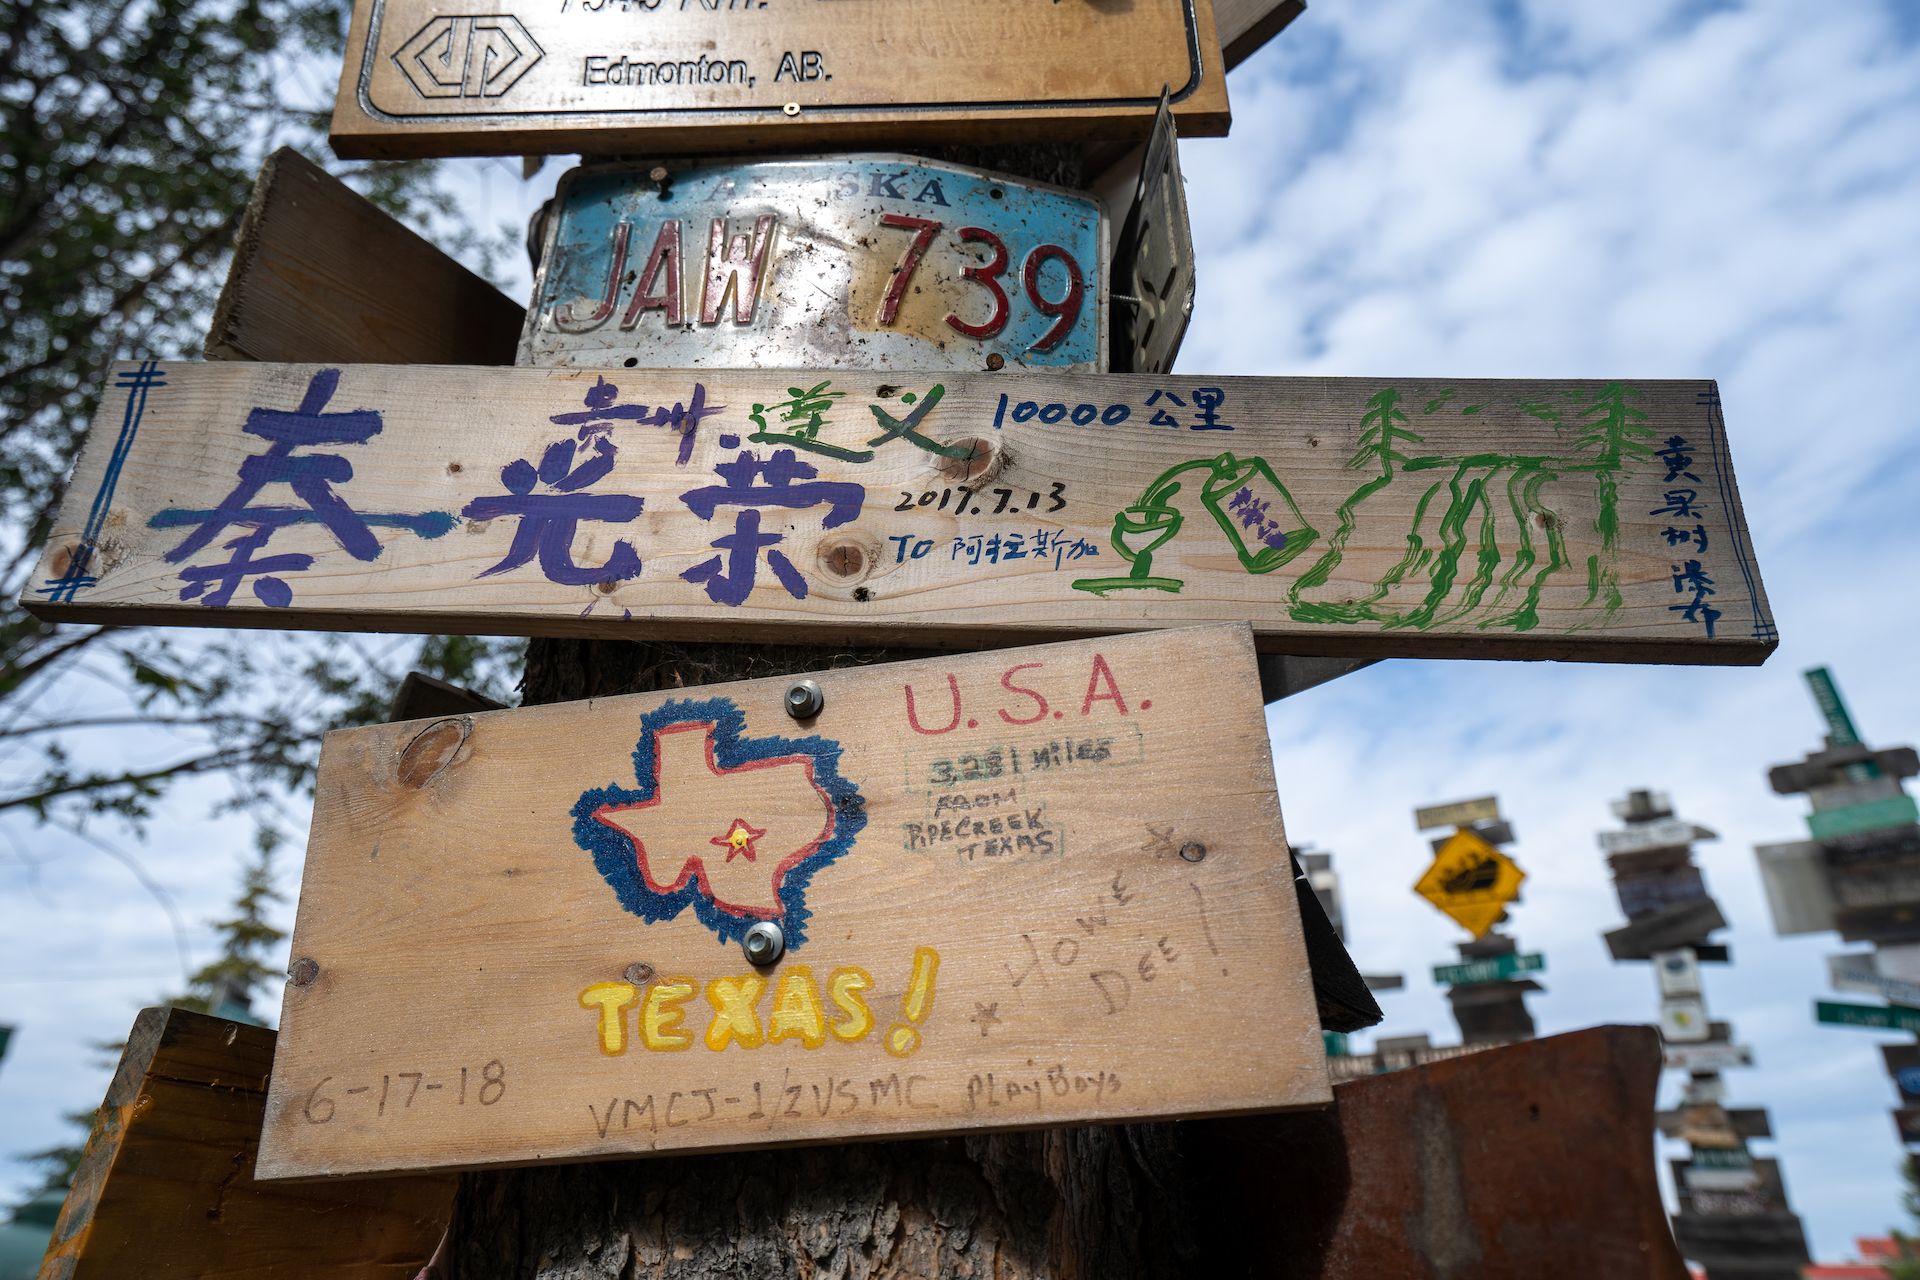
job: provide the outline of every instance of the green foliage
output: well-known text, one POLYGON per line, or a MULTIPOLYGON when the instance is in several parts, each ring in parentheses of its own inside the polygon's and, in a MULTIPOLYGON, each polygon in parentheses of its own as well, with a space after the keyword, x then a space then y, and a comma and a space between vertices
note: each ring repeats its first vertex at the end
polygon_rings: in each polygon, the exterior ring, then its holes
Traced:
MULTIPOLYGON (((318 636, 43 625, 16 606, 113 360, 197 357, 236 231, 261 162, 280 145, 299 149, 485 272, 514 237, 467 227, 432 162, 347 166, 331 162, 323 141, 350 0, 132 0, 76 5, 0 0, 0 498, 0 735, 0 836, 12 825, 54 824, 121 863, 171 915, 171 899, 111 837, 140 836, 177 783, 201 776, 225 781, 215 808, 253 816, 260 840, 231 917, 216 923, 222 947, 173 1003, 202 1010, 263 980, 281 935, 266 916, 274 897, 270 857, 304 822, 285 802, 309 789, 321 735, 330 728, 382 720, 397 683, 411 667, 504 698, 513 684, 522 642, 481 639, 318 636)), ((36 874, 59 864, 34 851, 48 842, 29 837, 0 844, 0 860, 36 874)), ((64 1179, 78 1150, 63 1147, 34 1156, 54 1184, 64 1179)))
MULTIPOLYGON (((23 589, 112 360, 196 355, 259 164, 273 148, 287 144, 324 163, 323 127, 348 14, 348 0, 150 0, 75 6, 0 0, 0 434, 0 595, 14 602, 23 589)), ((10 604, 0 618, 0 815, 74 827, 100 816, 140 829, 176 781, 221 772, 236 780, 229 807, 249 808, 271 823, 279 791, 307 785, 319 735, 330 727, 377 720, 408 666, 503 694, 520 644, 505 641, 181 636, 111 628, 49 627, 10 604), (125 732, 146 725, 168 733, 129 762, 125 732)), ((461 224, 431 162, 345 168, 343 172, 375 201, 417 224, 431 222, 485 270, 509 238, 480 239, 461 224)))

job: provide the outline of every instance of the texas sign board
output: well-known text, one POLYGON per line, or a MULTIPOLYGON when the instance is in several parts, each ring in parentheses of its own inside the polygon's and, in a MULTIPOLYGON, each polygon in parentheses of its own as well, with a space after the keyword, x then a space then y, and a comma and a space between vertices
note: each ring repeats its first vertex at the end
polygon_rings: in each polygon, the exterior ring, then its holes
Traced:
POLYGON ((1286 1108, 1330 1101, 1324 1052, 1262 718, 1252 637, 1245 626, 1219 626, 817 674, 818 713, 795 720, 786 678, 339 731, 326 739, 259 1163, 262 1178, 630 1156, 663 1151, 1286 1108), (767 921, 784 931, 785 954, 756 966, 743 954, 742 938, 767 921))
POLYGON ((1146 136, 1164 87, 1185 134, 1222 135, 1229 125, 1224 65, 1210 0, 1136 0, 1127 4, 1033 3, 1028 0, 754 0, 520 0, 482 5, 451 0, 356 0, 332 128, 335 151, 350 158, 526 153, 643 154, 941 141, 980 142, 1146 136))
POLYGON ((517 363, 545 367, 858 367, 879 369, 986 368, 1002 364, 1096 372, 1107 366, 1107 218, 1098 198, 976 169, 885 153, 721 164, 593 167, 567 173, 557 190, 517 363))
POLYGON ((1213 621, 1251 621, 1264 647, 1296 653, 1759 663, 1777 643, 1734 491, 1710 385, 1249 378, 1013 373, 379 367, 145 364, 114 373, 25 605, 45 617, 76 621, 671 638, 993 644, 1213 621))

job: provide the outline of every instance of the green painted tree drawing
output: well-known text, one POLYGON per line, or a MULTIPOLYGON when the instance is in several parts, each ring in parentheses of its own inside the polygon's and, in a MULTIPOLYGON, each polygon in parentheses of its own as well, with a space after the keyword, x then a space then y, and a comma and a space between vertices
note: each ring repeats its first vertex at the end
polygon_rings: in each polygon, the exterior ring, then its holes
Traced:
POLYGON ((1387 387, 1369 398, 1355 452, 1346 465, 1349 470, 1375 469, 1377 473, 1357 487, 1336 509, 1337 526, 1329 537, 1326 551, 1294 582, 1288 595, 1291 611, 1296 620, 1324 622, 1353 622, 1373 618, 1372 608, 1418 559, 1422 547, 1417 528, 1409 533, 1407 555, 1366 598, 1350 602, 1302 602, 1301 592, 1324 584, 1343 559, 1345 545, 1357 524, 1357 510, 1366 500, 1393 482, 1396 463, 1405 464, 1410 456, 1397 449, 1398 442, 1424 443, 1424 437, 1403 426, 1410 420, 1400 406, 1400 391, 1387 387))
POLYGON ((1580 449, 1593 451, 1594 457, 1588 467, 1595 475, 1597 510, 1595 526, 1601 541, 1601 550, 1588 558, 1589 589, 1586 604, 1600 603, 1609 616, 1621 606, 1617 561, 1619 529, 1617 475, 1626 462, 1651 456, 1652 429, 1644 425, 1647 414, 1627 403, 1629 391, 1622 383, 1608 383, 1580 413, 1586 430, 1576 443, 1580 449))
MULTIPOLYGON (((1608 617, 1622 605, 1615 562, 1618 543, 1617 477, 1621 469, 1651 453, 1644 413, 1628 404, 1629 389, 1613 382, 1575 412, 1582 433, 1573 448, 1594 452, 1592 458, 1494 450, 1464 455, 1412 455, 1397 448, 1400 441, 1425 442, 1411 427, 1398 390, 1385 389, 1368 400, 1356 451, 1348 468, 1376 470, 1337 509, 1338 525, 1321 557, 1292 585, 1290 616, 1308 623, 1376 623, 1384 627, 1424 630, 1490 611, 1477 627, 1528 631, 1539 624, 1539 604, 1547 582, 1568 563, 1561 517, 1547 504, 1548 488, 1572 473, 1594 474, 1601 550, 1589 558, 1587 606, 1598 605, 1608 617), (1363 596, 1342 600, 1311 600, 1302 594, 1327 583, 1341 563, 1367 501, 1390 487, 1398 476, 1420 476, 1425 483, 1415 503, 1402 554, 1363 596), (1397 607, 1384 603, 1397 586, 1423 577, 1427 588, 1417 601, 1397 607)), ((1518 406, 1561 434, 1568 425, 1555 405, 1539 402, 1518 406)), ((1447 389, 1423 405, 1423 417, 1450 411, 1454 393, 1447 389)), ((1475 416, 1486 406, 1466 403, 1456 412, 1475 416)))

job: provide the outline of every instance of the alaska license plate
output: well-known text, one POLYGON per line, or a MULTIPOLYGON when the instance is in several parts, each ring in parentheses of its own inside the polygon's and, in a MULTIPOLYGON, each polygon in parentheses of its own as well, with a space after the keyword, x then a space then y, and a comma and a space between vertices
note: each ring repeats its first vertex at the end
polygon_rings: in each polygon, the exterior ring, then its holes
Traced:
POLYGON ((716 165, 576 168, 560 183, 522 343, 520 363, 552 367, 850 367, 910 369, 1033 367, 1097 372, 1107 369, 1107 214, 1097 197, 961 166, 890 155, 857 155, 716 165))

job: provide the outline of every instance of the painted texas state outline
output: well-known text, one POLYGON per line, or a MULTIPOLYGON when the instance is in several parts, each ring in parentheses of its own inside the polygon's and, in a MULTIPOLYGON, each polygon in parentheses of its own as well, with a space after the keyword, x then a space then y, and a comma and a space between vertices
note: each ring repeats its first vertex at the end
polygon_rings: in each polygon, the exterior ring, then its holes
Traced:
POLYGON ((721 942, 737 942, 756 920, 780 920, 790 950, 805 941, 806 889, 814 873, 847 852, 866 821, 861 794, 837 772, 842 746, 828 738, 746 737, 743 714, 730 698, 673 700, 642 717, 640 737, 632 756, 637 788, 615 784, 585 791, 572 809, 575 841, 589 854, 625 909, 650 923, 673 919, 689 906, 721 942))

